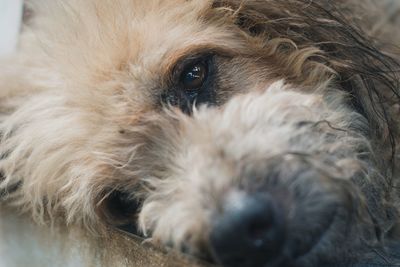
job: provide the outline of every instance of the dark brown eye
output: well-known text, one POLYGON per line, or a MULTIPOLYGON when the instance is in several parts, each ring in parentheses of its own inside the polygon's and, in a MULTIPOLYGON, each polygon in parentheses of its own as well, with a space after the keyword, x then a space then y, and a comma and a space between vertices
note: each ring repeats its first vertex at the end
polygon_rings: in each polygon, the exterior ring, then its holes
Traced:
POLYGON ((184 69, 181 76, 181 81, 183 88, 187 90, 191 90, 200 89, 203 85, 207 78, 208 70, 207 66, 204 62, 201 62, 194 64, 184 69))

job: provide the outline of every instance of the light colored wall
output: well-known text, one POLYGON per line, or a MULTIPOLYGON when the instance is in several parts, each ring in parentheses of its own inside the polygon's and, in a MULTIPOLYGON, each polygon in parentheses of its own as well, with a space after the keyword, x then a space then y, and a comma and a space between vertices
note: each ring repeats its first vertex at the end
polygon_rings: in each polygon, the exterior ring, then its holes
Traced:
POLYGON ((22 10, 23 0, 0 0, 0 56, 10 53, 15 49, 17 42, 17 38, 20 27, 20 25, 22 14, 22 10))
POLYGON ((78 252, 82 249, 80 243, 67 237, 63 239, 55 233, 52 234, 49 228, 42 228, 34 225, 32 221, 8 212, 0 207, 0 267, 78 267, 97 266, 95 258, 92 265, 86 265, 82 255, 78 252))

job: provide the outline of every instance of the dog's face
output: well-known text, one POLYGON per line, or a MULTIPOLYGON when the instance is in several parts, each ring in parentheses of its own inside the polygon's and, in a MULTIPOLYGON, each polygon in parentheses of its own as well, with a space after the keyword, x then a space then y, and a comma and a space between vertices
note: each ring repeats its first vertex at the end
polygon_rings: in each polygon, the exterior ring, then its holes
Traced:
POLYGON ((366 50, 368 43, 337 14, 327 2, 326 6, 306 1, 149 1, 101 1, 72 2, 64 6, 57 2, 37 9, 36 35, 47 53, 41 54, 35 76, 44 68, 51 70, 52 81, 45 81, 49 89, 32 98, 11 116, 3 148, 9 160, 2 164, 5 177, 24 176, 17 199, 32 209, 38 218, 45 208, 62 215, 70 222, 81 222, 89 226, 99 222, 119 226, 131 224, 153 240, 215 261, 225 266, 304 266, 341 259, 352 248, 354 257, 368 245, 378 241, 392 224, 386 217, 387 205, 384 201, 387 184, 385 180, 390 158, 390 130, 379 116, 383 106, 372 108, 374 100, 380 99, 373 86, 367 87, 364 78, 379 82, 389 92, 391 80, 383 74, 375 77, 370 72, 383 66, 380 52, 366 50), (368 59, 370 66, 360 64, 368 59), (20 167, 9 162, 22 162, 20 167), (21 146, 21 138, 28 142, 21 146))

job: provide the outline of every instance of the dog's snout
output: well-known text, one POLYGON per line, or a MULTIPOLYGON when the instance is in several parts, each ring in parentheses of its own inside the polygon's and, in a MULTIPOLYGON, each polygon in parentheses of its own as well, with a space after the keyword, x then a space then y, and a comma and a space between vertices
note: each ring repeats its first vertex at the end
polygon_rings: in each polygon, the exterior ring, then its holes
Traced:
POLYGON ((280 254, 280 250, 284 241, 284 234, 285 222, 282 210, 277 202, 271 195, 259 193, 251 196, 247 196, 234 197, 227 201, 223 211, 216 219, 211 232, 210 240, 213 254, 216 260, 224 266, 263 266, 268 262, 275 259, 280 254))

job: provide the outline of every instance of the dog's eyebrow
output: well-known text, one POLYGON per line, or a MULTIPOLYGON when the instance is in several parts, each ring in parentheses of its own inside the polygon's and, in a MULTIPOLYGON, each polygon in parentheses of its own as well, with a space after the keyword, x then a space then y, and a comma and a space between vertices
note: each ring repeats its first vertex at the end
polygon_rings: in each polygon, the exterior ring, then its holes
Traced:
POLYGON ((180 62, 187 61, 192 59, 194 60, 203 56, 216 54, 221 56, 228 57, 233 57, 239 55, 239 51, 225 46, 218 46, 206 44, 202 44, 200 45, 190 46, 183 49, 177 51, 167 56, 164 62, 166 62, 164 70, 163 77, 169 77, 175 68, 180 62))

